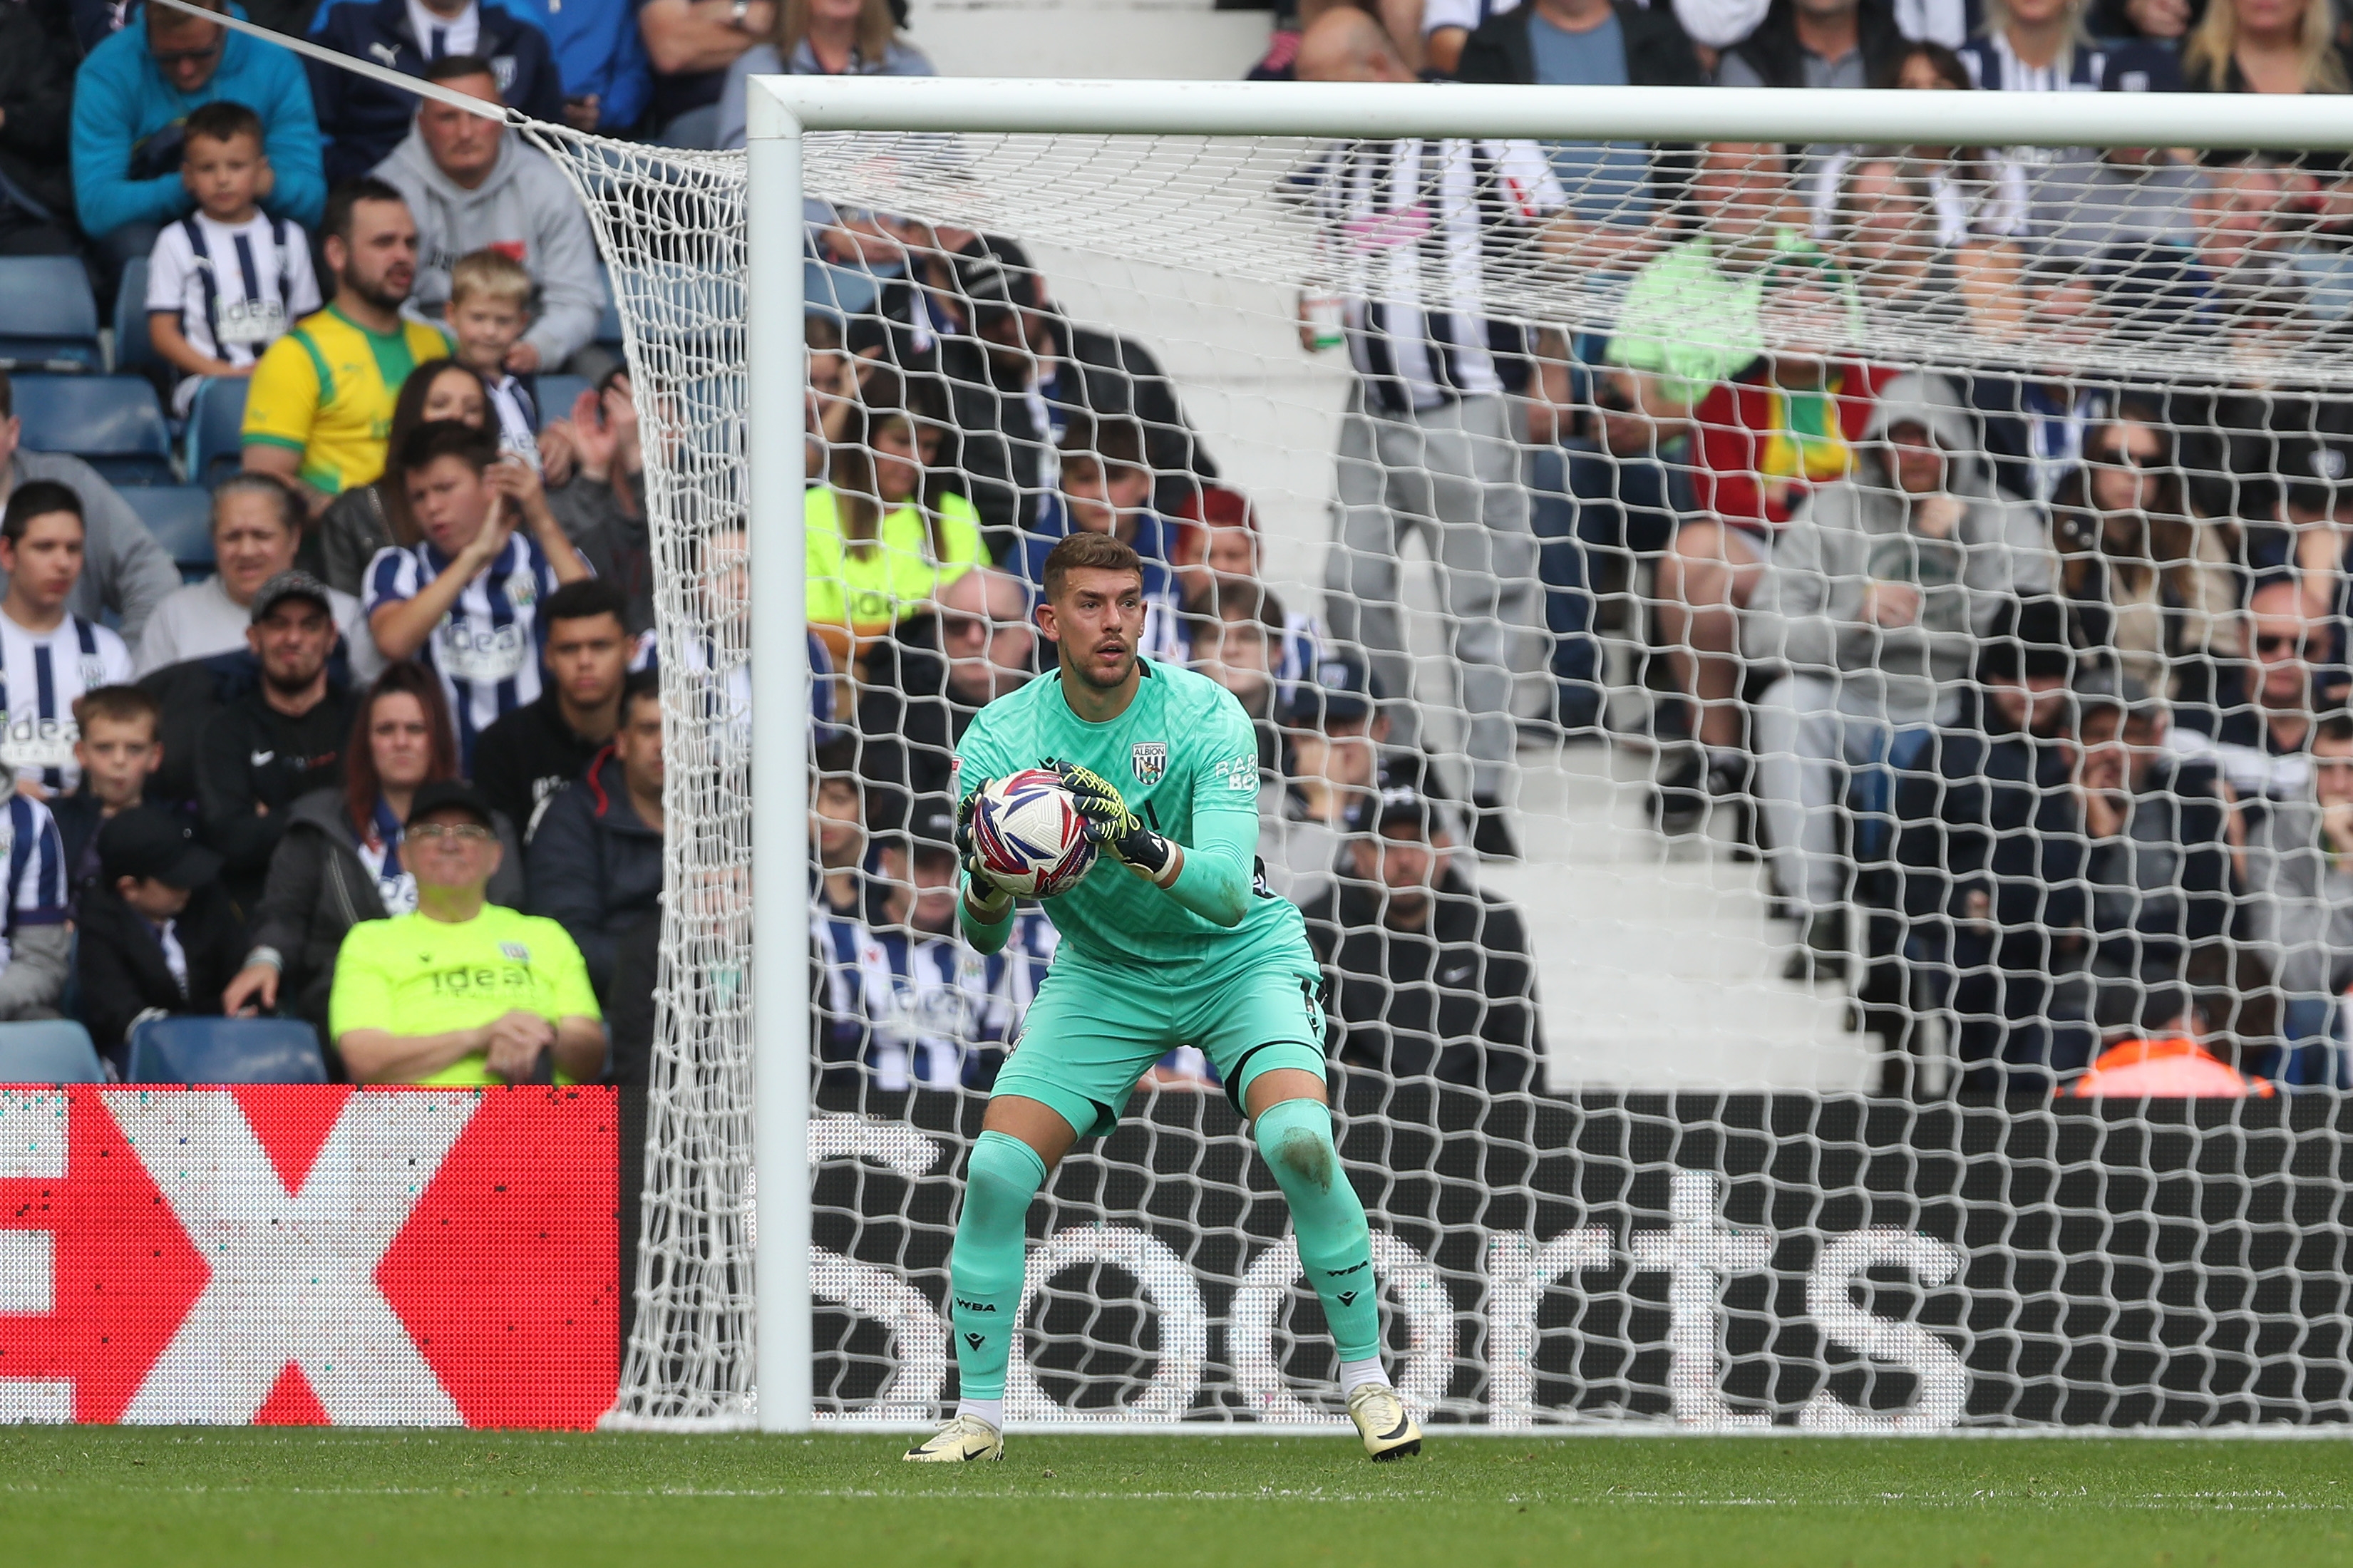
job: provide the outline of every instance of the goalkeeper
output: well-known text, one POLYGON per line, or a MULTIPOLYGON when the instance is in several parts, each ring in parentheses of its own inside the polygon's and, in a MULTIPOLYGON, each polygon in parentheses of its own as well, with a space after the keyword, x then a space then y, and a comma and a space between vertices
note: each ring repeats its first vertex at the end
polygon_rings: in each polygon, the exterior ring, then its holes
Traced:
POLYGON ((1062 940, 996 1085, 970 1159, 951 1259, 951 1313, 962 1392, 956 1415, 906 1458, 921 1461, 1001 1458, 1004 1385, 1024 1278, 1027 1210, 1050 1170, 1078 1139, 1110 1131, 1139 1077, 1172 1046, 1194 1044, 1214 1062, 1288 1202, 1303 1268, 1320 1299, 1336 1343, 1349 1414, 1375 1460, 1418 1453, 1421 1435, 1383 1372, 1367 1220, 1337 1160, 1327 1101, 1319 970, 1297 910, 1252 877, 1258 823, 1257 744, 1240 702, 1204 676, 1145 661, 1135 652, 1145 616, 1140 558, 1115 537, 1081 531, 1060 541, 1044 562, 1039 630, 1057 647, 1059 678, 1038 679, 981 710, 958 747, 958 837, 966 872, 958 910, 965 934, 985 953, 999 951, 1010 931, 1014 898, 987 876, 971 847, 973 798, 987 782, 1032 766, 1054 768, 1075 795, 1100 860, 1080 884, 1048 905, 1062 940))

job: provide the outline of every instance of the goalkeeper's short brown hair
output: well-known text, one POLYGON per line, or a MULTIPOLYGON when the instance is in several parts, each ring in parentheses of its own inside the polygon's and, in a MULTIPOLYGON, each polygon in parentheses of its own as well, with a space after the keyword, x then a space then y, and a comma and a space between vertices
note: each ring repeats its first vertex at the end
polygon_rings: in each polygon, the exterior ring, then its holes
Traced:
POLYGON ((1051 549, 1041 570, 1043 594, 1049 603, 1059 600, 1067 574, 1075 570, 1105 570, 1135 574, 1141 584, 1144 571, 1141 558, 1131 545, 1113 535, 1082 531, 1067 535, 1051 549))

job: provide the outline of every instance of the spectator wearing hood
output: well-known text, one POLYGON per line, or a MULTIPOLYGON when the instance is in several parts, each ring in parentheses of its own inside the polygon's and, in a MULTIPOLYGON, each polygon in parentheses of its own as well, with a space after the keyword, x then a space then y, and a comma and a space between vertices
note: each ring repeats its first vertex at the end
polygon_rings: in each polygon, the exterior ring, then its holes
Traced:
POLYGON ((559 922, 579 948, 600 1001, 611 994, 618 940, 646 917, 659 912, 663 877, 662 720, 658 675, 647 670, 631 677, 622 694, 620 721, 611 743, 590 763, 582 777, 557 792, 542 813, 527 854, 530 910, 559 922))
MULTIPOLYGON (((549 157, 512 136, 503 123, 430 100, 418 103, 413 131, 374 172, 405 197, 419 229, 417 271, 410 303, 429 314, 439 314, 450 296, 450 270, 459 258, 478 249, 496 249, 522 263, 538 289, 537 316, 507 359, 507 369, 519 375, 555 370, 592 339, 607 296, 587 216, 575 190, 549 157)), ((490 61, 479 56, 450 56, 426 68, 426 80, 492 104, 506 102, 490 61)))
POLYGON ((1768 857, 1780 891, 1807 919, 1807 946, 1818 968, 1837 972, 1849 948, 1845 918, 1852 868, 1840 851, 1841 773, 1883 759, 1893 731, 1954 720, 1976 647, 2019 595, 2048 592, 2052 570, 2035 511, 2000 494, 1959 392, 1941 376, 1911 373, 1887 384, 1873 409, 1851 477, 1822 486, 1784 532, 1751 607, 1744 639, 1750 658, 1786 666, 1788 672, 1768 688, 1753 716, 1758 794, 1769 835, 1768 857))
POLYGON ((82 890, 77 908, 76 964, 80 982, 80 1013, 97 1047, 127 1078, 129 1030, 150 1016, 219 1016, 225 989, 239 969, 246 946, 243 921, 217 881, 223 860, 216 853, 195 843, 185 821, 157 807, 140 805, 109 819, 96 836, 102 873, 82 890))
MULTIPOLYGON (((264 125, 264 149, 274 176, 263 210, 315 232, 325 210, 326 184, 310 85, 295 55, 283 47, 166 7, 153 6, 140 25, 125 26, 90 51, 76 78, 72 110, 72 187, 81 226, 115 265, 149 255, 161 226, 186 216, 196 205, 181 176, 182 125, 191 110, 213 101, 237 101, 254 110, 264 125)), ((244 11, 219 0, 198 0, 212 9, 242 18, 244 11)))
MULTIPOLYGON (((565 123, 565 88, 546 36, 530 21, 497 5, 461 0, 343 0, 322 9, 311 29, 314 41, 358 59, 433 81, 432 67, 453 56, 477 59, 495 79, 498 100, 545 122, 565 123)), ((324 111, 319 127, 329 141, 324 165, 330 184, 367 174, 385 158, 406 134, 417 105, 411 95, 319 61, 309 65, 312 92, 324 111)))

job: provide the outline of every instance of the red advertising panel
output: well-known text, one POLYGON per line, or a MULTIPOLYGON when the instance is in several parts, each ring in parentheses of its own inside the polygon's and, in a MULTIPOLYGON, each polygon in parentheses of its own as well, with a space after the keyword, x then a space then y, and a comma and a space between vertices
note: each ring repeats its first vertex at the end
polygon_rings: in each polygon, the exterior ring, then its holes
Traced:
POLYGON ((0 1088, 0 1420, 587 1427, 612 1405, 618 1370, 617 1101, 612 1089, 524 1088, 487 1091, 264 1087, 219 1089, 0 1088))

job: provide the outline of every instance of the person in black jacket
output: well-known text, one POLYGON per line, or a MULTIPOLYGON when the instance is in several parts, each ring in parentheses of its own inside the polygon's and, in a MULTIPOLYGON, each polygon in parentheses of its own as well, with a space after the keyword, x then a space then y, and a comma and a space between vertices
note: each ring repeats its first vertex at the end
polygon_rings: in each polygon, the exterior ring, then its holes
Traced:
POLYGON ((1398 1079, 1419 1079, 1505 1093, 1536 1089, 1544 1051, 1525 923, 1512 905, 1472 887, 1441 854, 1449 840, 1433 803, 1417 787, 1391 777, 1377 795, 1366 795, 1351 809, 1346 858, 1352 873, 1303 907, 1308 931, 1332 986, 1331 1044, 1341 1061, 1398 1079))
POLYGON ((1156 477, 1153 509, 1164 517, 1187 515, 1196 507, 1198 489, 1217 479, 1217 468, 1187 421, 1171 384, 1149 351, 1134 341, 1071 322, 1046 299, 1041 279, 1018 246, 988 237, 957 258, 957 286, 968 305, 974 336, 942 339, 941 369, 954 388, 954 419, 963 435, 961 464, 990 547, 1001 561, 1034 521, 1039 500, 1054 487, 1053 462, 1069 414, 1135 416, 1145 426, 1147 463, 1156 477))
POLYGON ((216 881, 223 858, 195 843, 184 823, 154 806, 136 806, 110 818, 97 837, 102 874, 83 889, 79 905, 77 956, 82 1018, 100 1053, 127 1076, 128 1031, 149 1015, 219 1016, 225 989, 240 966, 246 948, 242 922, 216 881))
POLYGON ((540 655, 546 670, 540 699, 502 717, 479 736, 473 756, 473 781, 493 808, 517 826, 527 847, 541 812, 558 791, 579 777, 615 735, 632 645, 625 628, 627 597, 617 585, 599 576, 566 584, 547 597, 538 614, 549 629, 540 655))
POLYGON ((904 827, 914 798, 951 794, 954 749, 981 707, 1025 684, 1036 671, 1036 637, 1029 619, 1029 595, 1019 581, 992 567, 966 571, 938 592, 936 614, 902 622, 894 637, 877 643, 870 652, 856 713, 859 740, 859 773, 869 789, 868 826, 880 833, 904 827))
MULTIPOLYGON (((491 4, 424 5, 426 15, 459 26, 470 10, 477 23, 476 37, 467 47, 462 34, 435 48, 434 40, 417 37, 408 0, 343 0, 322 9, 312 28, 314 41, 357 58, 422 79, 430 60, 450 55, 476 55, 491 61, 502 102, 544 122, 565 123, 563 83, 544 32, 527 18, 491 4)), ((409 132, 417 101, 411 95, 319 61, 306 60, 323 140, 325 179, 330 187, 371 173, 409 132)))
POLYGON ((561 922, 581 952, 601 1003, 613 990, 617 938, 649 914, 658 912, 663 880, 662 719, 658 676, 648 670, 631 677, 621 700, 620 722, 612 741, 577 780, 553 796, 543 813, 528 850, 528 910, 561 922))
POLYGON ((1730 87, 1863 89, 1894 69, 1908 45, 1890 0, 1773 0, 1763 21, 1747 38, 1725 50, 1718 68, 1717 85, 1730 87))
POLYGON ((1900 774, 1895 801, 1900 902, 1908 922, 1906 954, 1933 1002, 1952 1015, 1966 1087, 1974 1090, 2048 1093, 2055 1077, 2087 1066, 2097 1042, 2080 978, 2086 963, 2084 824, 2073 773, 2068 686, 2073 666, 2061 610, 2044 600, 2027 606, 1981 647, 1975 673, 1978 690, 1958 721, 1934 733, 1924 754, 1900 774))
POLYGON ((34 5, 0 5, 0 255, 72 255, 78 247, 68 143, 77 58, 69 42, 47 25, 34 5))
POLYGON ((2223 943, 2232 917, 2232 850, 2225 829, 2230 809, 2218 768, 2211 759, 2181 757, 2166 749, 2168 711, 2140 682, 2103 673, 2080 688, 2078 791, 2088 840, 2086 858, 2095 1017, 2105 1027, 2132 1024, 2153 987, 2227 984, 2232 975, 2223 943))
POLYGON ((353 706, 349 690, 329 668, 338 634, 328 587, 304 572, 290 571, 270 578, 254 595, 248 639, 259 666, 260 679, 254 687, 224 705, 206 721, 198 742, 196 779, 206 841, 225 858, 223 886, 243 910, 258 907, 273 853, 285 832, 290 808, 303 794, 341 784, 353 706))

